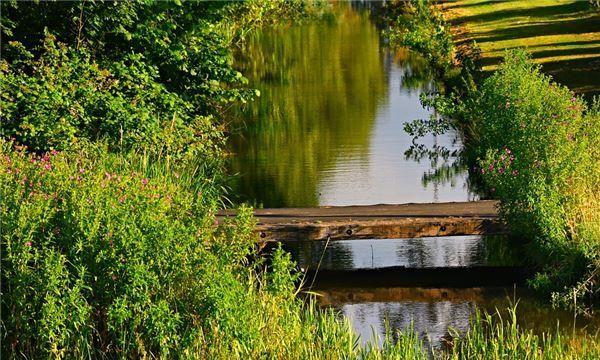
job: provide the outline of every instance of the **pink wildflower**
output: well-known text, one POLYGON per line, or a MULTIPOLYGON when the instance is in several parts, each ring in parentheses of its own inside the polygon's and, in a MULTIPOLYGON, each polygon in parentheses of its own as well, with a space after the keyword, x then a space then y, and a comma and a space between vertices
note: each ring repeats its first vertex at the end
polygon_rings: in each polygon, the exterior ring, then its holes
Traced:
POLYGON ((28 247, 31 247, 32 246, 32 242, 30 241, 28 241, 24 244, 28 247))
POLYGON ((148 180, 145 178, 141 180, 142 185, 147 185, 148 184, 148 180))

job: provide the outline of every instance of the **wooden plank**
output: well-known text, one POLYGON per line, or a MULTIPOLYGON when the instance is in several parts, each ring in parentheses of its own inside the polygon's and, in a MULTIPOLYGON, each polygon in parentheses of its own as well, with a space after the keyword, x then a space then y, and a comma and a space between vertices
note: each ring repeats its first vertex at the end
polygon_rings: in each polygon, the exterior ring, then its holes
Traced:
MULTIPOLYGON (((473 202, 385 205, 303 208, 255 209, 255 215, 258 219, 257 234, 260 241, 294 241, 317 240, 379 239, 402 238, 411 238, 439 236, 493 234, 504 233, 505 227, 499 222, 495 201, 479 201, 473 202)), ((234 216, 236 212, 230 210, 219 213, 220 217, 234 216)))

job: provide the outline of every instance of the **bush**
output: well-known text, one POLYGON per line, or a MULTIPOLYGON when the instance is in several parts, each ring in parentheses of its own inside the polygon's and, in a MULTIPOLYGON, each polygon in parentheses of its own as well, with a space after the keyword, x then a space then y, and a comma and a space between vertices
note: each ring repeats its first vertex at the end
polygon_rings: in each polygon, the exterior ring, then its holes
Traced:
POLYGON ((148 162, 138 155, 109 155, 103 146, 87 145, 85 149, 71 152, 52 152, 39 155, 27 153, 25 147, 0 141, 0 173, 2 272, 1 305, 3 314, 11 314, 1 319, 2 356, 8 358, 205 358, 241 359, 254 358, 356 358, 356 339, 348 324, 340 321, 332 311, 321 311, 295 297, 299 276, 289 255, 276 248, 267 267, 254 251, 254 222, 249 208, 240 208, 238 217, 217 224, 214 214, 218 197, 211 185, 198 182, 187 164, 169 168, 148 162))
POLYGON ((1 113, 3 118, 2 131, 5 137, 14 137, 20 144, 26 144, 34 151, 67 150, 86 140, 107 140, 110 151, 128 151, 132 149, 141 149, 154 154, 167 153, 179 159, 184 156, 210 158, 218 156, 224 140, 211 117, 197 115, 192 106, 175 93, 169 91, 158 80, 158 68, 145 64, 143 55, 126 55, 121 61, 110 64, 110 68, 103 68, 95 62, 83 51, 76 51, 56 42, 53 36, 47 36, 40 57, 36 59, 18 43, 9 44, 9 51, 22 52, 14 64, 0 63, 0 87, 2 103, 1 113))
POLYGON ((390 43, 394 46, 405 46, 420 53, 428 61, 431 66, 439 72, 441 77, 451 68, 453 61, 454 45, 446 23, 440 11, 434 8, 430 1, 426 0, 414 0, 407 2, 398 2, 392 3, 389 7, 401 8, 395 11, 387 10, 392 13, 401 12, 396 15, 392 15, 391 22, 391 26, 388 32, 390 43))
MULTIPOLYGON (((498 71, 485 81, 476 97, 465 105, 463 115, 476 129, 474 147, 480 158, 480 171, 493 196, 501 199, 501 213, 516 235, 533 241, 530 254, 535 263, 543 269, 534 285, 546 290, 557 291, 589 278, 584 287, 589 287, 577 295, 582 296, 597 292, 598 255, 600 251, 600 174, 600 152, 597 145, 600 141, 600 114, 597 103, 591 107, 567 89, 554 83, 533 64, 524 51, 511 51, 498 71)), ((569 291, 571 300, 574 293, 569 291)))
POLYGON ((238 336, 235 327, 245 328, 244 317, 239 312, 248 301, 244 285, 246 258, 253 246, 252 223, 249 211, 242 209, 233 226, 215 226, 214 209, 215 199, 205 199, 203 191, 192 193, 175 179, 177 173, 145 175, 139 161, 134 159, 133 164, 105 155, 105 148, 92 147, 75 155, 53 152, 38 156, 28 154, 23 150, 13 150, 10 143, 3 142, 0 164, 0 195, 2 199, 2 311, 13 315, 3 319, 4 351, 26 354, 30 357, 81 357, 106 352, 121 357, 141 356, 146 352, 163 356, 199 339, 198 329, 218 326, 233 337, 238 336))

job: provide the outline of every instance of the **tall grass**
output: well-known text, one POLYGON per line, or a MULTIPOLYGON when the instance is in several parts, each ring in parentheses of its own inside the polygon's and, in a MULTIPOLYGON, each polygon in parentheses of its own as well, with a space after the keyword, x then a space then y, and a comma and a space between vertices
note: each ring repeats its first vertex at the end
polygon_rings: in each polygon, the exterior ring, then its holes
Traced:
MULTIPOLYGON (((102 145, 90 145, 75 153, 31 154, 13 143, 1 141, 0 173, 2 270, 2 356, 7 359, 26 358, 79 359, 84 358, 240 359, 257 358, 280 359, 426 359, 430 352, 412 329, 394 334, 389 330, 380 347, 375 343, 361 345, 348 323, 332 310, 318 309, 313 301, 303 302, 297 297, 299 276, 289 255, 276 248, 268 265, 255 253, 252 217, 248 208, 241 208, 239 217, 219 224, 215 223, 216 198, 199 182, 181 173, 182 167, 149 166, 142 155, 110 155, 102 145)), ((507 333, 504 327, 485 328, 477 318, 470 333, 459 339, 453 352, 433 353, 438 358, 473 356, 492 354, 483 344, 498 342, 509 350, 511 345, 521 349, 539 345, 539 353, 552 352, 560 345, 561 354, 581 351, 559 338, 554 342, 544 342, 530 332, 515 328, 507 333)), ((590 339, 584 338, 582 350, 595 349, 590 339)))
POLYGON ((534 359, 597 359, 600 355, 600 347, 595 336, 583 334, 576 336, 567 336, 559 330, 558 323, 556 332, 547 332, 540 334, 536 334, 532 331, 523 329, 517 324, 517 305, 508 309, 508 318, 502 316, 498 310, 495 314, 482 313, 477 311, 471 321, 469 331, 463 335, 458 335, 451 345, 452 349, 446 358, 451 359, 521 359, 525 360, 534 359))

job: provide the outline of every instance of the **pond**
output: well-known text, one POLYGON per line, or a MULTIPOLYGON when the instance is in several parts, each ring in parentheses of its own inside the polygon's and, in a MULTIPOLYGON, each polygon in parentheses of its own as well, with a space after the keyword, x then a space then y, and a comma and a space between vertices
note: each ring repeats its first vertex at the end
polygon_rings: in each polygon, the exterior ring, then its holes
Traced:
MULTIPOLYGON (((408 121, 431 116, 432 112, 421 105, 419 95, 435 89, 436 84, 427 74, 425 61, 404 48, 392 53, 385 48, 380 33, 366 11, 358 11, 347 5, 337 4, 337 16, 327 21, 270 29, 252 36, 237 55, 237 65, 261 95, 256 101, 232 112, 229 171, 236 175, 231 187, 232 200, 247 202, 257 207, 302 207, 393 203, 467 201, 480 199, 470 186, 467 170, 460 159, 461 137, 452 131, 442 135, 425 137, 416 141, 402 129, 408 121)), ((342 241, 326 244, 322 242, 300 242, 285 245, 307 274, 319 269, 311 289, 318 292, 321 305, 334 307, 350 320, 364 342, 383 332, 386 320, 393 329, 404 329, 410 325, 434 346, 439 347, 449 327, 462 331, 469 327, 469 319, 477 308, 493 311, 519 301, 520 322, 535 329, 554 329, 558 320, 568 328, 593 327, 590 323, 539 303, 524 290, 523 279, 513 276, 518 257, 502 239, 466 236, 449 238, 342 241), (379 271, 376 280, 367 276, 379 271), (414 281, 398 281, 405 277, 414 281)))

